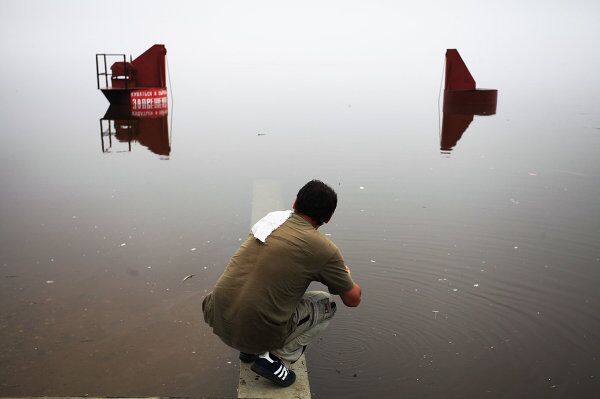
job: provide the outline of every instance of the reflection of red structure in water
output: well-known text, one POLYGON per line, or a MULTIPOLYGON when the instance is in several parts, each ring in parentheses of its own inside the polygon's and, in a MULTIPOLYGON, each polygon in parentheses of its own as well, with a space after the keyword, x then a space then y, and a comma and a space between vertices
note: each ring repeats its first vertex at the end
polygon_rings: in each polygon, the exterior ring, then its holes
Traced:
POLYGON ((170 146, 168 134, 168 125, 166 116, 161 118, 126 120, 115 120, 114 124, 115 128, 115 136, 119 142, 127 142, 136 141, 147 148, 152 152, 158 155, 166 156, 170 155, 170 146))
POLYGON ((450 114, 444 113, 442 123, 442 132, 440 142, 440 149, 444 152, 449 152, 454 148, 470 124, 473 120, 474 116, 473 114, 450 114))
POLYGON ((109 101, 110 105, 105 115, 100 121, 102 152, 111 152, 114 137, 120 142, 126 142, 130 152, 132 142, 138 142, 157 155, 169 156, 171 152, 167 117, 168 111, 168 104, 165 75, 165 63, 166 49, 164 45, 157 44, 148 49, 141 55, 128 63, 125 54, 96 54, 97 78, 98 87, 109 101), (107 60, 116 58, 117 60, 108 68, 107 60))
MULTIPOLYGON (((161 89, 157 92, 163 91, 165 95, 162 100, 158 97, 145 96, 132 97, 131 105, 110 105, 105 115, 101 120, 102 148, 103 152, 110 152, 112 145, 112 135, 120 142, 127 142, 131 152, 131 143, 136 141, 157 155, 170 156, 169 129, 167 118, 168 110, 166 99, 166 90, 161 89), (105 145, 105 136, 108 136, 108 146, 105 145)), ((138 90, 143 93, 154 94, 158 90, 138 90)))
POLYGON ((496 113, 497 97, 497 89, 476 89, 476 83, 457 50, 449 48, 446 53, 446 67, 442 127, 440 145, 442 151, 448 152, 455 146, 473 120, 474 115, 492 115, 496 113))
POLYGON ((136 141, 157 155, 169 156, 171 151, 168 122, 166 113, 162 115, 150 117, 144 116, 138 117, 129 113, 124 113, 117 107, 110 106, 105 116, 100 121, 102 145, 102 151, 106 153, 111 151, 113 145, 112 138, 116 138, 119 142, 128 143, 128 151, 131 151, 131 144, 136 141))

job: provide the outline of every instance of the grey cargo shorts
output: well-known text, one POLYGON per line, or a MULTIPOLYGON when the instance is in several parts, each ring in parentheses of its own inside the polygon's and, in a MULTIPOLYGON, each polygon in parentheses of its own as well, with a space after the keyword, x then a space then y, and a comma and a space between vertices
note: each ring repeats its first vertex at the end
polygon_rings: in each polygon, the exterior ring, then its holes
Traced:
POLYGON ((295 328, 286 340, 283 347, 271 352, 282 359, 288 362, 295 362, 302 355, 305 346, 309 344, 314 338, 327 328, 331 319, 336 311, 336 304, 331 300, 332 295, 322 291, 307 291, 303 296, 293 314, 292 318, 295 328))

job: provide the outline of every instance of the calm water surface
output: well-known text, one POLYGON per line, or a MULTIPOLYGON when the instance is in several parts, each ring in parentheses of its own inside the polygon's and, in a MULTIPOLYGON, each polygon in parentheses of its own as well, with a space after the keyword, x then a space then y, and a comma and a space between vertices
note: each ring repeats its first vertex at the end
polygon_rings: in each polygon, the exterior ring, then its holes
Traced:
MULTIPOLYGON (((311 178, 320 178, 336 188, 340 201, 334 218, 323 229, 340 248, 364 292, 359 309, 340 308, 329 330, 307 351, 313 397, 452 398, 476 397, 591 398, 600 397, 600 111, 600 80, 589 71, 599 66, 597 55, 581 52, 571 65, 554 60, 560 79, 549 84, 533 72, 546 69, 548 60, 534 57, 521 76, 507 60, 520 57, 524 49, 495 49, 473 42, 462 54, 479 83, 500 90, 497 115, 476 117, 451 151, 440 151, 438 94, 444 50, 462 43, 427 38, 421 47, 405 48, 378 29, 363 44, 352 30, 349 43, 334 33, 312 52, 318 41, 304 42, 286 31, 298 54, 285 47, 261 48, 263 36, 238 39, 252 45, 227 52, 234 39, 226 35, 222 50, 198 51, 228 29, 223 16, 236 11, 224 10, 215 17, 226 25, 211 37, 195 40, 204 30, 184 17, 187 34, 162 28, 163 35, 127 41, 117 37, 143 25, 139 20, 105 39, 106 26, 75 9, 85 44, 69 44, 67 31, 55 30, 34 39, 25 35, 27 10, 1 4, 20 35, 1 49, 20 55, 2 62, 2 76, 13 76, 2 89, 0 176, 0 396, 158 395, 234 397, 238 374, 237 353, 221 343, 200 319, 201 298, 213 285, 251 225, 253 187, 264 179, 279 188, 285 209, 290 206, 299 187, 311 178), (169 154, 149 148, 148 143, 114 141, 109 153, 102 151, 99 121, 109 105, 95 86, 95 52, 132 52, 134 57, 156 41, 166 43, 171 71, 169 154), (351 53, 352 45, 374 57, 357 61, 351 53), (324 48, 341 45, 331 56, 324 48)), ((41 30, 50 26, 41 9, 33 12, 41 30)), ((175 14, 161 22, 176 30, 175 14)), ((577 51, 559 41, 559 50, 577 51)))

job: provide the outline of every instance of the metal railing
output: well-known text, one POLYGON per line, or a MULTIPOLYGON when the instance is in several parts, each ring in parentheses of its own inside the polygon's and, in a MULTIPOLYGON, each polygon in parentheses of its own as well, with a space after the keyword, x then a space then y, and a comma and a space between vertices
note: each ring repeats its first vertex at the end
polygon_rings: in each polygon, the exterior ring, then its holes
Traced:
POLYGON ((111 57, 113 58, 117 57, 122 60, 124 69, 123 74, 125 75, 116 75, 117 79, 125 81, 125 89, 129 88, 128 87, 128 82, 130 78, 128 71, 129 67, 127 63, 125 54, 120 54, 100 53, 96 55, 97 86, 98 89, 101 89, 101 77, 104 76, 104 80, 105 84, 104 89, 112 89, 113 72, 109 72, 107 61, 107 57, 111 57), (103 66, 103 72, 99 71, 101 66, 103 66))

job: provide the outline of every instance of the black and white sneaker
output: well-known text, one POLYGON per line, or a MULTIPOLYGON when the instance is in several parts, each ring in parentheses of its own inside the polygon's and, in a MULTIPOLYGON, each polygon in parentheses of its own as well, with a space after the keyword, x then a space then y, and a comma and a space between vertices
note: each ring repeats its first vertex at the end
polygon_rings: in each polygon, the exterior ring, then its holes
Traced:
POLYGON ((264 355, 261 355, 256 359, 250 369, 261 376, 270 380, 276 384, 283 387, 289 386, 295 382, 296 376, 294 372, 286 367, 280 359, 274 355, 266 352, 264 355))

